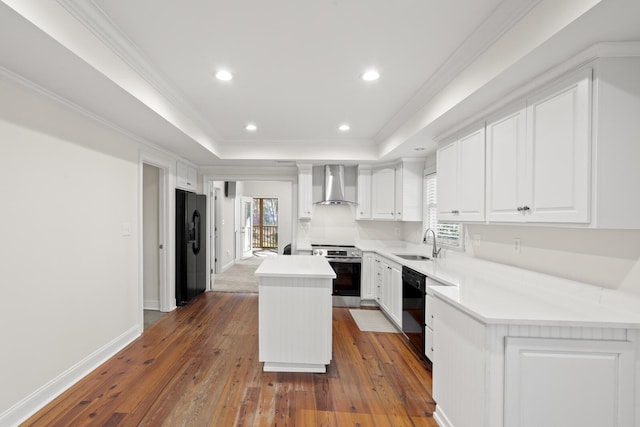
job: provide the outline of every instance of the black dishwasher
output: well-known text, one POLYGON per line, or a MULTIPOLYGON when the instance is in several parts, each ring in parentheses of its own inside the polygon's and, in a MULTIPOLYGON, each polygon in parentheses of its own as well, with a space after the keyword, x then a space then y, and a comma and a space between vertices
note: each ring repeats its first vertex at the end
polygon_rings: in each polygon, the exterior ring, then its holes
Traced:
POLYGON ((425 338, 425 309, 426 287, 426 276, 423 274, 409 268, 403 266, 402 271, 402 286, 403 290, 402 301, 402 329, 404 333, 421 358, 425 358, 425 338))

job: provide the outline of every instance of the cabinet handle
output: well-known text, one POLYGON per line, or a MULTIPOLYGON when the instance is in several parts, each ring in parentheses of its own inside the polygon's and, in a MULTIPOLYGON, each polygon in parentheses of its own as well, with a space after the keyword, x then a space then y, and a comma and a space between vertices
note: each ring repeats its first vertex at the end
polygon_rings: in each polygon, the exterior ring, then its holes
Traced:
POLYGON ((528 211, 530 210, 530 207, 526 206, 522 206, 524 207, 517 207, 517 211, 519 212, 528 211))
POLYGON ((518 206, 517 209, 518 212, 520 212, 524 209, 522 207, 518 206))
POLYGON ((459 214, 459 211, 457 210, 452 210, 451 213, 455 215, 459 214))
POLYGON ((531 208, 527 206, 523 206, 522 209, 524 211, 529 211, 530 209, 531 208))

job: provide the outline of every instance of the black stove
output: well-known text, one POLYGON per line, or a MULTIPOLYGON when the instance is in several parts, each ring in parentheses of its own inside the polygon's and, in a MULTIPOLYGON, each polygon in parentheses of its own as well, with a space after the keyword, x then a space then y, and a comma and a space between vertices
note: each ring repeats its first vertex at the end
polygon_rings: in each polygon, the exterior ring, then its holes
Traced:
POLYGON ((333 281, 333 306, 360 307, 361 291, 361 274, 362 252, 354 246, 344 245, 336 245, 312 244, 312 255, 317 256, 324 256, 336 273, 336 277, 333 281))

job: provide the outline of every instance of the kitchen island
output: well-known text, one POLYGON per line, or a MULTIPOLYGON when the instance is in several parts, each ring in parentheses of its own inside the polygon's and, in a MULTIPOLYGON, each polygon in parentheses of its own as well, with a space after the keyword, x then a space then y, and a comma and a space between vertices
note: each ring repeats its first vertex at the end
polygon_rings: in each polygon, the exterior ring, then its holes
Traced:
POLYGON ((337 276, 325 258, 303 255, 292 256, 278 256, 265 259, 255 273, 259 281, 259 360, 264 363, 263 370, 267 372, 302 372, 325 373, 332 356, 332 281, 337 276))

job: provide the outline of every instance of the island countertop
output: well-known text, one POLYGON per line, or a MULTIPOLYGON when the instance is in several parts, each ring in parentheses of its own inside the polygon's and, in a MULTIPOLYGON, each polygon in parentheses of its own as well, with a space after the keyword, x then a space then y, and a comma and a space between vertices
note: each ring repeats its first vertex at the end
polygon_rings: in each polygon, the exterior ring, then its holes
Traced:
POLYGON ((258 268, 254 274, 258 277, 293 277, 316 278, 334 278, 337 276, 328 261, 323 256, 295 255, 285 255, 266 258, 258 268))

